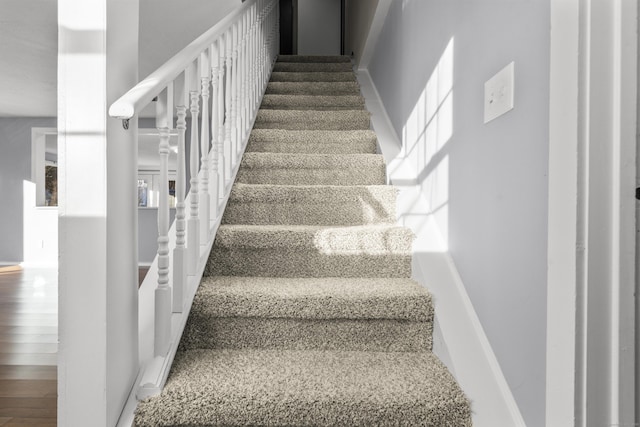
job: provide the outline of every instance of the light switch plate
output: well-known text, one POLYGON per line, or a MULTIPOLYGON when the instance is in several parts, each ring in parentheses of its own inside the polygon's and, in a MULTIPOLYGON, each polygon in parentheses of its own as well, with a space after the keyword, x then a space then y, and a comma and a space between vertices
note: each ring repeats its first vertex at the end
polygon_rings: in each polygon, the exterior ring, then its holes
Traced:
POLYGON ((514 105, 514 62, 512 62, 504 68, 485 83, 484 112, 484 122, 485 124, 513 109, 514 105))

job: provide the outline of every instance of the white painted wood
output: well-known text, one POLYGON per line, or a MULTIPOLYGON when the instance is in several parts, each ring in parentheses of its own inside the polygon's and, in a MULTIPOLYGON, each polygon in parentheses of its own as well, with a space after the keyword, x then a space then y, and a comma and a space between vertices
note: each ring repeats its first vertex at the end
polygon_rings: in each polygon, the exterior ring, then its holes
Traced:
POLYGON ((173 120, 172 84, 158 96, 156 104, 156 123, 159 133, 160 179, 158 214, 158 253, 157 257, 158 273, 157 288, 155 292, 155 311, 154 352, 155 356, 165 356, 169 349, 171 336, 172 291, 170 285, 169 275, 170 275, 169 239, 168 235, 169 229, 168 173, 169 141, 169 127, 173 120))
POLYGON ((199 205, 200 231, 200 240, 201 244, 207 241, 210 229, 210 204, 209 185, 208 181, 209 177, 209 152, 210 132, 209 128, 210 124, 209 113, 210 84, 211 78, 210 73, 209 50, 208 48, 200 54, 198 63, 201 87, 201 97, 202 113, 200 138, 201 150, 200 166, 202 173, 202 177, 199 183, 199 205))
POLYGON ((185 203, 186 179, 185 137, 186 131, 186 111, 189 104, 189 90, 185 72, 183 72, 175 87, 176 91, 175 98, 177 118, 176 127, 178 131, 177 163, 176 190, 175 196, 176 200, 176 215, 175 219, 176 237, 176 243, 173 252, 172 312, 182 312, 184 304, 184 288, 187 282, 187 257, 186 238, 185 203))
POLYGON ((59 191, 59 317, 58 386, 58 426, 84 426, 88 422, 97 427, 115 425, 138 373, 137 292, 138 269, 137 260, 137 161, 137 121, 133 119, 128 130, 124 130, 120 121, 110 119, 107 114, 108 106, 137 82, 138 1, 130 0, 59 0, 58 5, 58 127, 59 191))
POLYGON ((187 224, 187 244, 188 254, 187 269, 189 275, 194 275, 196 270, 198 254, 200 250, 200 228, 201 226, 199 216, 199 174, 199 156, 198 123, 199 111, 198 72, 194 63, 191 63, 187 69, 190 92, 191 131, 190 142, 190 212, 187 224))
POLYGON ((574 426, 575 420, 577 384, 576 369, 577 299, 578 259, 584 248, 576 251, 577 231, 578 159, 576 155, 578 148, 578 104, 579 63, 577 54, 579 47, 579 0, 567 2, 551 1, 551 60, 550 105, 549 184, 547 301, 546 416, 547 425, 574 426))
POLYGON ((565 2, 554 0, 552 4, 552 34, 550 152, 549 254, 547 362, 547 423, 581 426, 602 425, 635 425, 636 325, 634 300, 635 238, 630 231, 634 225, 634 193, 636 170, 637 21, 638 5, 635 1, 621 0, 607 2, 592 0, 565 2))
POLYGON ((124 119, 133 117, 136 112, 140 112, 159 92, 171 82, 175 80, 182 71, 187 68, 189 64, 197 59, 200 55, 213 41, 226 32, 229 25, 237 19, 248 8, 256 2, 256 0, 246 0, 236 9, 170 59, 164 64, 120 98, 109 107, 109 116, 124 119))
POLYGON ((218 215, 219 199, 219 184, 220 180, 219 167, 219 156, 218 147, 220 122, 219 121, 219 113, 220 108, 219 101, 219 91, 220 83, 219 79, 220 69, 219 64, 220 62, 218 44, 218 39, 210 47, 211 82, 212 86, 211 119, 211 132, 210 179, 211 181, 209 186, 210 192, 210 215, 212 221, 216 219, 218 215))
POLYGON ((219 180, 219 188, 218 193, 221 198, 224 193, 225 189, 225 184, 227 180, 227 161, 225 157, 225 126, 224 122, 225 106, 225 88, 224 84, 225 80, 225 40, 222 35, 218 40, 218 46, 219 50, 218 54, 219 64, 217 105, 217 118, 218 128, 217 141, 219 180))
POLYGON ((232 25, 232 45, 231 90, 231 134, 232 156, 232 163, 234 167, 239 162, 239 143, 238 120, 238 96, 239 82, 238 51, 239 27, 240 23, 238 22, 232 25))
POLYGON ((461 278, 441 236, 436 221, 428 215, 428 203, 417 186, 416 169, 404 159, 405 155, 400 146, 400 140, 394 130, 367 70, 359 69, 358 78, 367 107, 372 114, 372 126, 378 137, 379 146, 386 163, 390 182, 401 189, 397 207, 398 222, 413 229, 417 237, 414 244, 413 273, 415 279, 430 289, 436 300, 436 318, 442 335, 439 339, 438 353, 446 355, 444 360, 472 402, 474 427, 510 426, 525 426, 522 416, 467 294, 461 278))
MULTIPOLYGON (((196 263, 194 274, 189 276, 184 291, 185 305, 181 313, 176 312, 171 315, 171 336, 169 349, 164 357, 155 357, 153 349, 154 307, 152 295, 154 292, 159 270, 158 257, 154 260, 140 288, 140 320, 139 324, 140 346, 140 364, 142 368, 136 381, 136 385, 130 394, 119 422, 119 426, 131 425, 137 399, 159 393, 164 386, 177 349, 180 337, 185 326, 194 296, 202 276, 214 240, 213 237, 220 223, 222 215, 218 215, 213 222, 212 235, 199 247, 195 257, 196 263)), ((239 165, 237 163, 229 173, 229 185, 224 186, 224 191, 220 194, 221 206, 225 206, 229 197, 232 183, 237 173, 239 165)), ((177 236, 177 228, 175 223, 169 232, 169 246, 176 244, 177 236)), ((223 103, 218 116, 222 124, 223 114, 229 109, 223 103)), ((189 97, 192 102, 195 96, 197 105, 198 93, 190 90, 189 97)), ((222 137, 226 137, 226 131, 221 125, 218 134, 222 137)), ((267 64, 273 64, 275 57, 264 57, 267 64)), ((191 197, 195 195, 190 193, 184 203, 191 206, 191 197)), ((221 75, 217 78, 221 88, 224 80, 221 75)), ((223 95, 219 89, 218 99, 223 100, 227 99, 223 95)), ((255 110, 251 117, 251 128, 255 119, 255 110)), ((246 147, 246 139, 238 143, 242 147, 246 147)), ((223 52, 220 52, 221 59, 227 59, 223 52)), ((266 28, 260 27, 258 32, 265 32, 266 28)), ((270 4, 273 8, 274 1, 264 5, 270 4)), ((203 170, 198 175, 202 176, 203 170)))
MULTIPOLYGON (((230 175, 233 166, 235 166, 233 159, 232 136, 231 102, 232 80, 232 33, 230 28, 225 35, 225 79, 226 84, 225 89, 225 98, 224 102, 225 108, 225 131, 224 146, 225 171, 230 175)), ((232 177, 225 175, 225 187, 232 177)))

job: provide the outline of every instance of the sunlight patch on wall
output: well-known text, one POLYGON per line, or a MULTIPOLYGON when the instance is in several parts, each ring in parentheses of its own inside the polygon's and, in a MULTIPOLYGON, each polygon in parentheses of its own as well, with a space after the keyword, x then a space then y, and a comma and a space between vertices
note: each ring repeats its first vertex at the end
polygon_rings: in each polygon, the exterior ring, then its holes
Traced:
POLYGON ((453 134, 454 39, 451 38, 413 107, 411 112, 403 127, 402 134, 403 149, 405 158, 415 166, 417 171, 417 181, 423 195, 427 201, 425 221, 434 220, 438 227, 445 250, 448 246, 448 213, 449 191, 449 156, 445 149, 453 134))

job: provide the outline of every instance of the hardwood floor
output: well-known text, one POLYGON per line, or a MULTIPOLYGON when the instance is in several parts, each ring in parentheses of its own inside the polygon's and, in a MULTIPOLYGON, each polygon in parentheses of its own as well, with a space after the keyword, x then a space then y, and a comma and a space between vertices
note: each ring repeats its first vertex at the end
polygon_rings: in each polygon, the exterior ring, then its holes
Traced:
POLYGON ((58 341, 57 325, 58 303, 57 271, 53 269, 27 269, 0 267, 0 426, 55 426, 57 414, 57 371, 56 360, 58 341))
MULTIPOLYGON (((0 426, 57 426, 57 398, 58 298, 57 269, 32 268, 24 269, 18 268, 0 267, 0 426)), ((141 283, 149 268, 140 267, 139 279, 141 283)))

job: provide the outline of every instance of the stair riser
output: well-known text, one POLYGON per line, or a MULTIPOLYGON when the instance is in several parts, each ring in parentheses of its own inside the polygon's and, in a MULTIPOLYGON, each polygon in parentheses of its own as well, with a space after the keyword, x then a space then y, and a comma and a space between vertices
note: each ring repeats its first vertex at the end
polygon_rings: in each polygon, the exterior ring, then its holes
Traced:
POLYGON ((270 81, 273 82, 355 82, 357 77, 351 72, 329 72, 325 73, 319 72, 308 72, 304 73, 288 72, 272 72, 270 81))
POLYGON ((351 64, 351 60, 348 56, 342 55, 279 55, 277 59, 278 63, 346 63, 351 64))
POLYGON ((365 254, 331 254, 302 250, 298 248, 288 249, 282 248, 254 249, 217 247, 215 244, 205 270, 205 275, 279 277, 369 277, 398 278, 411 276, 411 254, 398 254, 373 255, 365 254))
POLYGON ((386 319, 351 320, 347 319, 318 319, 312 320, 288 318, 249 318, 245 317, 235 318, 205 317, 192 315, 187 323, 181 344, 181 350, 206 349, 240 349, 245 348, 291 350, 336 350, 359 351, 391 351, 395 352, 418 351, 430 351, 432 347, 431 339, 433 327, 432 322, 416 322, 386 319))
POLYGON ((370 118, 368 117, 359 118, 350 120, 335 120, 331 119, 323 120, 318 119, 314 120, 306 120, 302 117, 297 121, 293 121, 261 120, 260 122, 256 121, 254 127, 256 129, 274 129, 297 130, 366 130, 370 129, 370 118))
POLYGON ((273 69, 274 72, 351 72, 353 71, 351 63, 298 63, 276 62, 273 69))
POLYGON ((292 169, 260 168, 242 168, 238 171, 236 182, 250 184, 298 185, 384 185, 386 181, 385 171, 383 167, 363 170, 356 169, 352 170, 336 169, 292 169))
POLYGON ((224 224, 287 225, 360 225, 386 223, 395 223, 395 214, 393 208, 375 208, 364 204, 348 203, 334 204, 330 202, 313 204, 305 203, 282 203, 235 202, 231 201, 227 205, 222 222, 224 224))
POLYGON ((355 82, 273 82, 268 84, 265 93, 267 95, 306 95, 325 96, 360 95, 359 85, 355 82))

